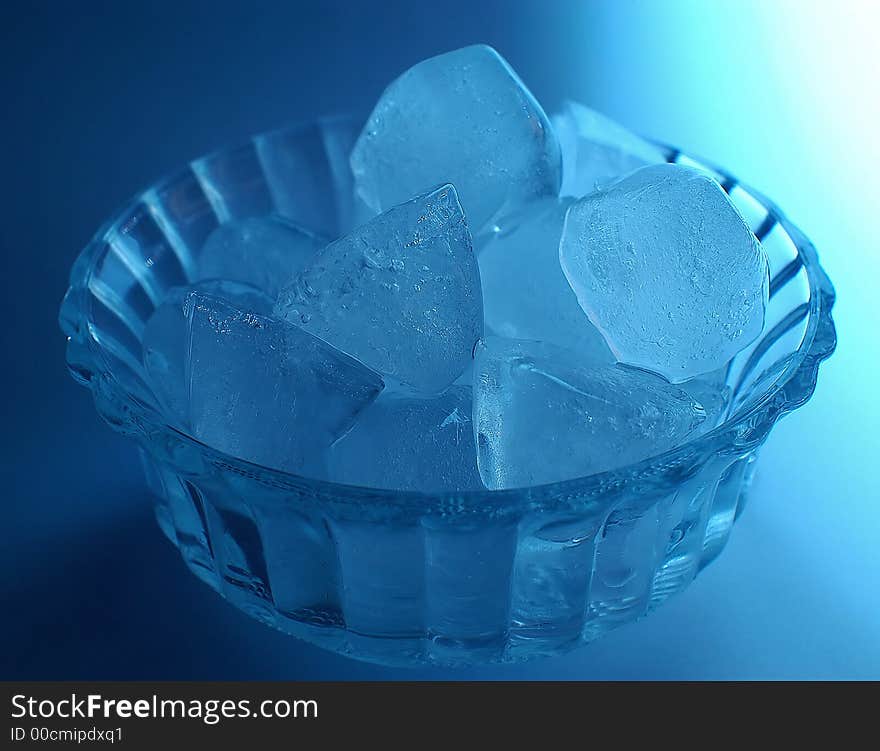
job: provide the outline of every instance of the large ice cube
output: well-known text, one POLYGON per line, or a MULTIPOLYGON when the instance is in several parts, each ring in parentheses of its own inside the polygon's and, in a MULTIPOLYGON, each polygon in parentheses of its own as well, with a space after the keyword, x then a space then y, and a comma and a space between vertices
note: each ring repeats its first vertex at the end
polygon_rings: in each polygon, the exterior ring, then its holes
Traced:
POLYGON ((187 324, 184 306, 185 299, 190 292, 197 291, 221 298, 243 310, 264 315, 270 315, 274 302, 261 291, 246 284, 219 279, 199 281, 190 287, 174 287, 167 292, 161 304, 152 315, 146 325, 142 339, 142 358, 153 389, 172 421, 185 425, 187 418, 187 389, 185 379, 185 370, 187 339, 187 324))
POLYGON ((247 218, 223 224, 216 228, 206 240, 199 258, 198 272, 201 279, 216 278, 234 280, 252 285, 274 298, 278 293, 282 284, 309 262, 319 248, 325 246, 327 241, 298 226, 279 217, 269 216, 247 218))
POLYGON ((682 390, 656 375, 619 365, 592 367, 584 364, 580 355, 543 343, 489 337, 477 351, 474 392, 474 425, 477 437, 479 470, 484 484, 491 489, 522 487, 574 478, 612 469, 664 452, 679 443, 699 427, 705 418, 703 407, 682 390))
POLYGON ((608 182, 644 166, 666 162, 666 158, 661 150, 605 116, 577 102, 567 101, 561 112, 553 116, 552 121, 560 146, 563 162, 561 196, 582 197, 608 182))
POLYGON ((185 303, 189 325, 189 358, 187 363, 190 427, 199 439, 218 449, 250 461, 283 470, 323 476, 328 446, 353 424, 359 412, 378 396, 384 385, 380 376, 360 363, 299 328, 283 321, 243 311, 218 298, 191 292, 185 303))
POLYGON ((620 361, 660 373, 673 383, 719 369, 761 333, 769 287, 768 261, 762 247, 716 181, 694 169, 669 164, 645 167, 572 205, 567 214, 560 249, 561 265, 580 303, 620 361))
POLYGON ((580 351, 589 362, 612 364, 615 360, 603 338, 584 312, 562 270, 559 260, 559 246, 566 209, 570 202, 561 202, 556 199, 545 199, 518 216, 511 229, 505 229, 489 238, 478 254, 486 329, 492 333, 509 338, 546 341, 580 351))
POLYGON ((472 230, 477 233, 496 213, 542 196, 557 195, 560 183, 561 159, 557 140, 543 110, 512 69, 493 48, 477 44, 427 59, 409 69, 387 87, 369 118, 352 152, 351 163, 358 192, 366 204, 376 211, 382 211, 438 184, 452 182, 459 192, 472 230))
POLYGON ((343 350, 379 372, 405 384, 430 393, 438 393, 455 380, 472 360, 473 349, 483 330, 482 299, 478 269, 468 227, 454 188, 448 184, 389 210, 321 250, 312 262, 282 290, 275 313, 343 350))
POLYGON ((453 386, 438 397, 414 398, 386 393, 363 412, 354 428, 334 445, 329 456, 330 476, 336 481, 363 486, 434 492, 483 488, 477 469, 474 436, 471 419, 472 403, 470 387, 453 386))

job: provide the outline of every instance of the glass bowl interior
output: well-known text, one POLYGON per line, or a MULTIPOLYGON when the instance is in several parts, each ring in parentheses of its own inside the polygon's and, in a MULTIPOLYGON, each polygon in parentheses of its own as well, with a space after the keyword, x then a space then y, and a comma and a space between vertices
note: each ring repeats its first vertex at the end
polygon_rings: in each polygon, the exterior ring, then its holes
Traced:
POLYGON ((141 338, 146 323, 170 287, 189 283, 195 277, 199 251, 208 235, 218 224, 245 217, 276 213, 332 238, 355 226, 361 213, 354 196, 347 156, 359 129, 356 119, 329 118, 260 135, 242 145, 195 160, 184 169, 140 194, 103 228, 76 261, 61 313, 62 328, 70 338, 68 362, 75 378, 92 386, 103 415, 124 432, 160 433, 226 463, 275 485, 327 487, 333 496, 375 502, 378 494, 384 502, 446 505, 450 499, 490 509, 512 503, 547 504, 570 495, 595 497, 628 482, 661 484, 684 475, 712 453, 759 442, 779 415, 803 402, 814 388, 817 363, 834 348, 834 328, 829 315, 834 291, 817 261, 814 248, 771 202, 724 171, 670 148, 667 160, 705 170, 719 181, 767 250, 771 274, 770 298, 763 335, 731 362, 725 378, 733 396, 723 421, 714 429, 673 450, 628 467, 550 485, 504 491, 474 491, 430 495, 370 490, 299 477, 224 455, 168 424, 146 379, 141 361, 141 338))

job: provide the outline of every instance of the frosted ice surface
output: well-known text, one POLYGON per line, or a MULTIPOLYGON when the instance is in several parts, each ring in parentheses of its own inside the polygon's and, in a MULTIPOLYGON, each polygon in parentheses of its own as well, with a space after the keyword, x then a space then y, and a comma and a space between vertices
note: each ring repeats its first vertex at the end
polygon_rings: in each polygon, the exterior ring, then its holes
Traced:
POLYGON ((582 197, 608 182, 644 166, 666 162, 665 154, 661 150, 605 116, 577 102, 567 101, 561 112, 553 116, 552 121, 560 146, 563 164, 561 196, 582 197))
POLYGON ((354 428, 332 447, 329 460, 330 474, 336 481, 363 486, 434 492, 483 488, 477 469, 475 444, 472 423, 471 387, 453 386, 438 397, 417 398, 388 394, 384 394, 363 412, 354 428))
POLYGON ((274 298, 278 293, 282 284, 303 267, 327 241, 298 226, 279 217, 270 216, 247 218, 223 224, 216 228, 206 240, 198 260, 199 277, 203 279, 228 279, 250 284, 274 298))
POLYGON ((191 291, 200 291, 223 299, 243 310, 265 315, 271 313, 273 301, 261 291, 246 284, 219 279, 200 281, 191 286, 171 288, 146 325, 142 339, 143 362, 155 393, 174 422, 185 423, 187 416, 187 390, 185 380, 185 370, 187 339, 187 325, 184 307, 185 298, 191 291))
POLYGON ((509 338, 546 341, 580 351, 591 363, 614 363, 615 359, 601 335, 583 311, 561 268, 559 257, 559 245, 566 210, 571 201, 561 202, 556 199, 546 199, 535 204, 516 218, 511 228, 489 238, 478 254, 486 328, 491 333, 509 338))
POLYGON ((453 186, 446 185, 393 208, 320 250, 312 262, 281 291, 275 313, 341 349, 380 373, 426 393, 439 393, 462 373, 472 359, 474 346, 483 332, 482 299, 478 268, 466 221, 453 186))
POLYGON ((574 203, 567 213, 559 252, 562 267, 580 303, 621 362, 651 370, 676 383, 718 369, 761 334, 769 290, 768 262, 763 249, 717 182, 696 170, 668 164, 645 167, 574 203))
POLYGON ((681 389, 653 374, 619 365, 590 367, 577 354, 543 343, 489 337, 479 349, 475 366, 474 415, 480 474, 485 485, 492 489, 527 486, 575 478, 613 469, 663 452, 682 442, 701 425, 705 418, 704 408, 681 389))
POLYGON ((372 402, 384 388, 381 377, 360 363, 299 328, 283 321, 243 311, 215 297, 192 292, 185 301, 189 330, 189 359, 187 365, 190 424, 195 436, 212 447, 250 461, 282 470, 324 476, 327 447, 354 424, 359 412, 372 402))
POLYGON ((474 234, 499 212, 537 198, 558 193, 561 171, 561 158, 558 144, 546 114, 509 65, 493 48, 478 44, 427 59, 409 69, 387 87, 371 114, 352 153, 351 163, 358 193, 366 204, 376 211, 385 210, 436 185, 449 182, 456 186, 474 234))

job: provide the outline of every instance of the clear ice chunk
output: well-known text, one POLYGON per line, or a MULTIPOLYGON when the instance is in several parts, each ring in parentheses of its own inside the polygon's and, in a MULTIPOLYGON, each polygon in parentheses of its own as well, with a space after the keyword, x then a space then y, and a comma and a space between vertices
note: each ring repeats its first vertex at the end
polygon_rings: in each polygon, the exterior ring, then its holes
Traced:
POLYGON ((508 338, 545 341, 580 352, 592 364, 613 364, 615 359, 603 338, 584 312, 562 270, 559 259, 559 246, 566 209, 570 202, 561 202, 556 199, 546 199, 533 205, 516 218, 509 230, 505 228, 488 238, 478 254, 481 281, 483 292, 484 318, 487 332, 508 338))
POLYGON ((563 161, 561 196, 582 197, 611 181, 644 166, 667 162, 664 153, 658 148, 602 114, 576 102, 566 101, 562 111, 551 118, 559 142, 563 161))
POLYGON ((680 388, 688 393, 698 402, 702 405, 706 412, 706 419, 701 428, 701 432, 705 432, 720 424, 723 420, 731 403, 732 390, 727 383, 727 375, 728 367, 726 366, 710 373, 703 374, 678 384, 680 388))
POLYGON ((768 262, 765 252, 719 184, 701 172, 681 166, 667 164, 643 168, 574 203, 567 212, 559 253, 562 267, 583 309, 601 332, 619 361, 656 372, 675 383, 718 369, 759 336, 762 329, 769 290, 768 262))
POLYGON ((453 386, 438 397, 411 397, 385 393, 363 412, 354 428, 332 446, 329 460, 330 476, 336 481, 360 486, 429 492, 439 492, 483 488, 477 468, 472 418, 471 387, 453 386))
POLYGON ((456 186, 473 232, 478 233, 489 220, 502 211, 542 196, 558 194, 561 176, 561 158, 558 143, 547 116, 514 71, 493 48, 477 44, 427 59, 409 69, 387 87, 371 114, 352 152, 351 161, 357 191, 365 203, 375 211, 385 210, 436 185, 449 182, 456 186))
POLYGON ((207 238, 198 260, 198 276, 203 279, 227 279, 249 284, 276 298, 281 286, 310 261, 318 249, 326 245, 327 241, 298 226, 279 217, 269 216, 245 218, 220 225, 207 238))
POLYGON ((215 297, 192 292, 185 301, 189 330, 188 339, 190 355, 187 364, 190 425, 195 435, 210 446, 243 459, 277 469, 324 477, 328 446, 353 425, 360 411, 372 402, 384 388, 380 375, 303 330, 284 321, 243 311, 215 297))
POLYGON ((584 364, 580 355, 544 343, 488 337, 478 350, 475 368, 474 403, 474 426, 477 438, 479 472, 484 483, 490 489, 523 487, 581 477, 612 469, 657 455, 679 444, 700 427, 705 418, 704 408, 687 393, 654 374, 620 365, 592 367, 584 364))
POLYGON ((212 279, 198 282, 191 286, 172 287, 166 294, 161 304, 152 315, 146 325, 142 339, 142 357, 148 377, 156 395, 171 419, 176 423, 185 424, 187 419, 187 389, 185 379, 185 371, 187 340, 187 324, 184 306, 185 299, 190 292, 198 291, 221 298, 241 309, 263 315, 270 315, 274 301, 259 290, 246 284, 220 279, 212 279))
POLYGON ((281 291, 276 308, 276 314, 335 346, 391 379, 427 393, 439 393, 461 374, 472 360, 474 346, 483 332, 482 298, 478 268, 467 223, 453 186, 446 185, 393 208, 320 250, 312 262, 281 291))

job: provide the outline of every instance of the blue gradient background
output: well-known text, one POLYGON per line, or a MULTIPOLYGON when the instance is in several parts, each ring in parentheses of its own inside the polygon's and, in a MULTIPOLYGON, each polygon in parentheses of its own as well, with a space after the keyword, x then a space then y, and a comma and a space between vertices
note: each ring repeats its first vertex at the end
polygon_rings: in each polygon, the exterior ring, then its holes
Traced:
POLYGON ((3 530, 0 540, 0 678, 552 679, 557 678, 880 678, 880 496, 874 462, 878 452, 876 293, 880 262, 877 239, 879 86, 872 48, 880 13, 866 2, 742 2, 507 2, 379 3, 57 2, 6 7, 0 20, 2 169, 0 243, 4 261, 2 307, 6 413, 3 530), (456 671, 387 669, 345 660, 270 631, 231 608, 189 574, 155 525, 133 448, 97 420, 89 397, 65 373, 56 313, 71 262, 96 228, 126 197, 189 158, 289 120, 369 107, 387 80, 418 59, 478 40, 495 45, 512 63, 550 111, 566 96, 581 99, 643 132, 713 159, 774 198, 814 241, 837 290, 838 353, 824 366, 814 400, 778 426, 762 453, 754 492, 725 553, 685 592, 650 617, 567 657, 530 664, 456 671))

